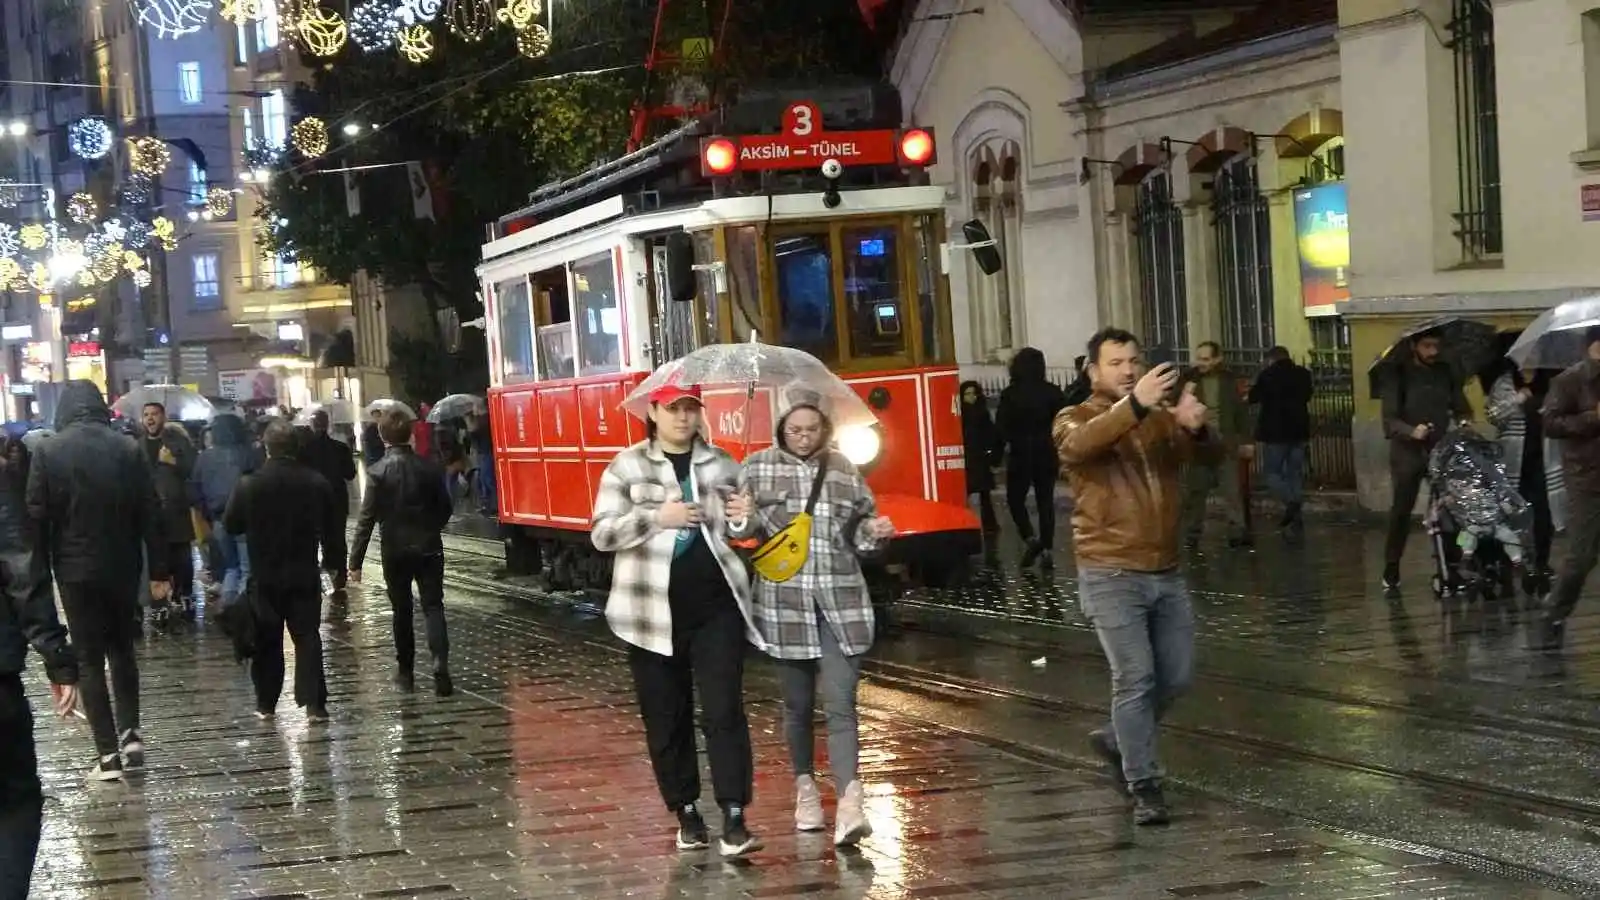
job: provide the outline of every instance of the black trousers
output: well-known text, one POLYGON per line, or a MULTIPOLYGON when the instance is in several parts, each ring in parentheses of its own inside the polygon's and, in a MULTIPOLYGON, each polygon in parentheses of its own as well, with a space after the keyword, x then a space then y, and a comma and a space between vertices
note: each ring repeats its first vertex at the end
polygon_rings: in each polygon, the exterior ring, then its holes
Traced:
POLYGON ((286 627, 295 648, 294 698, 297 706, 326 706, 327 699, 322 642, 320 634, 321 606, 320 584, 296 588, 261 584, 252 588, 252 611, 256 620, 256 643, 251 670, 258 710, 271 711, 276 707, 282 690, 285 673, 283 637, 286 627))
POLYGON ((1588 578, 1600 557, 1600 495, 1574 490, 1569 486, 1567 493, 1567 524, 1569 536, 1565 558, 1558 570, 1558 578, 1552 595, 1550 617, 1563 620, 1571 613, 1588 578))
POLYGON ((1007 501, 1011 516, 1021 538, 1025 541, 1034 540, 1035 533, 1026 510, 1026 502, 1029 491, 1033 492, 1039 520, 1038 539, 1047 549, 1052 546, 1055 529, 1054 492, 1059 473, 1058 467, 1052 463, 1036 465, 1014 464, 1008 467, 1006 475, 1007 501))
POLYGON ((1542 570, 1549 568, 1554 532, 1554 528, 1547 490, 1547 477, 1545 473, 1541 454, 1532 453, 1525 447, 1525 463, 1520 474, 1519 491, 1527 500, 1533 512, 1533 532, 1534 550, 1532 562, 1535 568, 1542 570), (1527 464, 1532 456, 1532 465, 1527 464))
POLYGON ((41 784, 38 775, 31 710, 19 674, 0 675, 0 900, 25 900, 29 892, 29 885, 41 834, 43 801, 41 784))
POLYGON ((1413 511, 1427 471, 1428 448, 1419 442, 1390 440, 1390 469, 1393 492, 1385 548, 1385 568, 1393 568, 1399 566, 1412 526, 1413 511))
POLYGON ((442 555, 401 554, 383 556, 382 569, 393 614, 393 628, 397 662, 402 672, 410 672, 414 669, 415 647, 412 583, 415 582, 424 617, 427 642, 432 658, 433 672, 439 673, 448 671, 449 644, 443 601, 444 560, 442 555))
POLYGON ((701 791, 697 743, 694 732, 694 700, 698 689, 706 746, 717 804, 747 806, 753 795, 753 763, 748 721, 744 712, 742 683, 746 642, 744 619, 731 599, 725 608, 693 628, 675 629, 672 656, 665 656, 630 645, 630 664, 651 760, 662 799, 671 811, 699 800, 701 791))
POLYGON ((97 751, 102 758, 119 752, 119 732, 138 728, 140 715, 139 676, 134 648, 140 626, 138 614, 138 583, 130 578, 126 584, 112 585, 61 583, 59 589, 68 627, 80 664, 79 691, 81 704, 92 731, 97 751), (107 684, 108 667, 110 672, 110 688, 107 684))
POLYGON ((345 529, 349 513, 349 500, 342 482, 334 487, 335 516, 339 526, 330 530, 325 537, 323 543, 322 568, 333 575, 334 589, 343 590, 346 586, 346 571, 348 560, 347 533, 345 529))
POLYGON ((171 600, 175 603, 192 605, 194 601, 195 572, 192 541, 168 543, 166 559, 173 587, 171 600))

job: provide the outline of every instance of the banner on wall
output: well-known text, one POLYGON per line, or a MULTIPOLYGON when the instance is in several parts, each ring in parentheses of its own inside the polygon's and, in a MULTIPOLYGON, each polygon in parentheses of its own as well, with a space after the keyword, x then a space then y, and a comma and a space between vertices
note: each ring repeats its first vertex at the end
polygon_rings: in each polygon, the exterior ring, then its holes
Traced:
POLYGON ((278 397, 278 388, 276 375, 269 371, 256 369, 222 371, 218 373, 219 396, 239 402, 257 401, 276 401, 278 397))
POLYGON ((1298 255, 1301 273, 1303 306, 1307 315, 1337 315, 1336 303, 1349 299, 1348 275, 1350 262, 1349 227, 1346 184, 1340 182, 1294 191, 1294 202, 1298 255))

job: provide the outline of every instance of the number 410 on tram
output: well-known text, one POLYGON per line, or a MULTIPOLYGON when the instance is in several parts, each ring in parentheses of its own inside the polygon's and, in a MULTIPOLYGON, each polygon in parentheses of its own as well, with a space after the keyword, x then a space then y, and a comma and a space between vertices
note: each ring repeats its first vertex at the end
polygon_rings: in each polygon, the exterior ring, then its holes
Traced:
MULTIPOLYGON (((901 532, 885 561, 871 572, 876 588, 957 582, 981 546, 980 524, 966 503, 965 462, 946 270, 942 188, 926 185, 924 169, 934 161, 934 134, 925 130, 827 131, 823 111, 810 102, 789 104, 778 134, 714 135, 704 122, 691 124, 642 150, 535 193, 529 206, 492 225, 479 271, 485 292, 491 367, 490 404, 501 524, 508 525, 508 559, 514 569, 545 566, 554 588, 603 592, 609 584, 610 558, 591 549, 587 532, 598 481, 614 454, 644 437, 643 424, 620 410, 619 403, 653 368, 707 343, 760 339, 806 350, 827 363, 863 397, 878 419, 877 426, 838 435, 839 449, 865 472, 881 509, 901 532)), ((774 441, 774 398, 732 390, 705 396, 706 420, 712 441, 738 456, 774 441)), ((980 226, 967 225, 965 247, 979 246, 980 266, 991 268, 980 226)))

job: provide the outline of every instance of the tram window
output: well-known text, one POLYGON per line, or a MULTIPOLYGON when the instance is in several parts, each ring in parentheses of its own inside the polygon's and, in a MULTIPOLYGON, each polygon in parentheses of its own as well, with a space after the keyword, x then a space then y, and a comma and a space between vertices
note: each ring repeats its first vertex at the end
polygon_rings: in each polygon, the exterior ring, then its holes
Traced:
POLYGON ((760 279, 760 242, 756 225, 728 228, 726 235, 727 266, 730 303, 731 336, 734 343, 748 340, 752 331, 766 331, 761 318, 762 302, 760 279))
POLYGON ((606 252, 572 264, 573 286, 577 301, 576 305, 580 358, 580 374, 585 376, 620 371, 621 363, 620 348, 621 312, 617 294, 613 252, 606 252))
POLYGON ((529 283, 524 277, 495 284, 495 289, 499 310, 499 332, 502 360, 502 376, 507 381, 517 381, 532 378, 534 374, 534 350, 529 283))
MULTIPOLYGON (((703 269, 696 272, 698 294, 703 312, 703 329, 696 335, 698 344, 719 342, 720 338, 718 313, 719 309, 718 297, 715 288, 715 278, 710 270, 703 269)), ((697 263, 703 264, 712 262, 716 257, 713 231, 702 231, 694 234, 695 259, 697 263)))
POLYGON ((906 352, 907 317, 903 308, 898 250, 898 230, 894 225, 866 228, 846 228, 840 233, 844 259, 844 290, 850 326, 851 356, 864 358, 899 356, 906 352))
POLYGON ((835 316, 835 301, 832 256, 829 233, 779 235, 773 240, 782 345, 804 349, 822 361, 836 362, 839 358, 835 316))
POLYGON ((538 347, 545 379, 572 378, 576 373, 566 268, 562 267, 538 272, 532 278, 536 297, 534 320, 537 326, 538 347))
POLYGON ((916 245, 915 267, 917 282, 918 309, 921 328, 921 345, 924 363, 952 363, 954 359, 947 337, 946 324, 947 310, 940 307, 939 280, 942 276, 938 254, 938 234, 933 216, 925 214, 917 217, 914 226, 916 245))

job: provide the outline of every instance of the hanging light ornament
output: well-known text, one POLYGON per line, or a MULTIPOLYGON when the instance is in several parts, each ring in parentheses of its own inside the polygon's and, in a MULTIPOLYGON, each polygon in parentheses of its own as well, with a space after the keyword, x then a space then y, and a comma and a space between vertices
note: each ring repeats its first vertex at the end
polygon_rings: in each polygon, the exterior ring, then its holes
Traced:
POLYGON ((280 33, 287 34, 295 45, 303 47, 305 42, 300 32, 300 23, 308 16, 318 9, 318 0, 269 0, 277 4, 280 33))
POLYGON ((20 204, 20 190, 16 185, 16 181, 8 177, 0 177, 0 208, 11 209, 20 204))
POLYGON ((111 149, 114 139, 111 127, 103 118, 92 116, 77 119, 68 126, 68 139, 69 149, 80 158, 87 160, 96 160, 105 156, 111 149))
POLYGON ((297 151, 309 158, 319 157, 328 151, 329 143, 329 135, 327 126, 323 120, 314 116, 308 116, 295 123, 291 130, 291 141, 297 151))
POLYGON ((98 212, 98 207, 92 195, 85 192, 77 192, 70 197, 67 204, 68 217, 77 224, 87 224, 94 220, 98 212))
POLYGON ((213 187, 206 194, 206 209, 215 217, 220 218, 229 215, 233 210, 234 197, 231 190, 220 187, 213 187))
POLYGON ((434 50, 434 42, 432 33, 426 25, 419 24, 402 29, 398 35, 398 48, 403 57, 411 63, 420 64, 431 58, 434 50))
POLYGON ((398 25, 408 27, 432 22, 438 17, 442 4, 441 0, 398 0, 398 4, 391 15, 394 20, 398 25))
POLYGON ((496 17, 499 22, 509 25, 514 29, 520 31, 526 29, 531 26, 542 12, 542 0, 502 0, 501 4, 496 13, 496 17))
POLYGON ((122 254, 122 266, 130 273, 137 272, 145 267, 145 260, 141 255, 131 250, 125 250, 122 254))
POLYGON ((135 174, 125 179, 118 193, 119 205, 130 207, 137 207, 149 202, 152 195, 152 180, 147 176, 135 174))
POLYGON ((139 288, 148 288, 152 283, 153 279, 149 271, 145 269, 140 269, 132 274, 131 279, 134 285, 139 288))
POLYGON ((307 49, 312 55, 326 57, 334 56, 345 46, 348 35, 348 27, 343 17, 335 11, 320 7, 316 7, 302 14, 297 23, 297 31, 307 49))
POLYGON ((171 160, 171 152, 167 145, 161 140, 151 137, 129 138, 128 145, 129 166, 138 174, 152 178, 164 172, 171 160))
MULTIPOLYGON (((0 223, 0 259, 8 259, 15 256, 20 248, 20 241, 16 229, 11 225, 4 223, 0 223)), ((4 283, 6 279, 0 277, 0 283, 4 283)))
POLYGON ((21 227, 19 234, 19 240, 23 248, 27 250, 41 250, 48 244, 50 236, 49 230, 43 224, 31 223, 21 227))
POLYGON ((158 37, 175 39, 198 32, 206 26, 208 16, 214 7, 211 0, 132 0, 132 6, 138 22, 158 37))
POLYGON ((151 226, 143 222, 135 222, 128 226, 125 242, 128 247, 138 249, 144 249, 149 245, 151 234, 151 226))
POLYGON ((87 288, 93 287, 99 282, 93 270, 92 266, 86 266, 77 273, 76 280, 79 286, 87 288))
POLYGON ((27 282, 22 268, 16 260, 8 257, 0 257, 0 289, 10 288, 21 278, 24 284, 27 282))
POLYGON ((157 216, 151 222, 151 232, 165 250, 172 250, 176 247, 175 225, 171 220, 163 216, 157 216))
POLYGON ((540 59, 548 53, 551 43, 551 35, 544 26, 536 24, 517 32, 516 43, 518 51, 521 55, 530 59, 540 59))
POLYGON ((349 37, 365 52, 375 52, 392 48, 396 40, 396 26, 393 17, 395 10, 393 3, 385 0, 371 0, 353 7, 347 21, 349 37))
POLYGON ((274 0, 222 0, 220 11, 220 17, 238 26, 242 26, 254 21, 260 20, 264 17, 267 3, 274 0))
POLYGON ((455 35, 469 42, 478 42, 493 28, 495 20, 495 12, 492 0, 450 0, 447 15, 449 28, 455 35))
POLYGON ((35 263, 30 269, 28 277, 28 283, 31 288, 39 292, 44 293, 49 291, 52 283, 51 274, 48 267, 42 263, 35 263))

